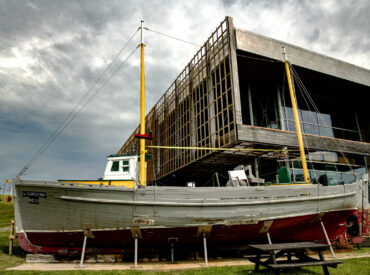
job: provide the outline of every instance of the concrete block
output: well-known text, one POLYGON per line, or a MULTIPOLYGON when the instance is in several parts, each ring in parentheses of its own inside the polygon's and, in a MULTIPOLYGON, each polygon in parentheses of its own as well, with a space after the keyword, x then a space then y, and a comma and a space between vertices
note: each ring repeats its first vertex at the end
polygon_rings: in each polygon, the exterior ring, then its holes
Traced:
POLYGON ((110 255, 97 255, 97 259, 96 262, 99 263, 115 263, 116 261, 116 255, 112 255, 108 254, 110 255))
POLYGON ((97 261, 97 257, 95 256, 87 256, 86 258, 85 256, 84 262, 87 263, 96 263, 97 261))
POLYGON ((26 257, 26 263, 57 263, 58 261, 56 260, 54 255, 38 254, 27 254, 26 257))
POLYGON ((116 255, 116 262, 120 262, 119 263, 123 262, 123 255, 116 255))

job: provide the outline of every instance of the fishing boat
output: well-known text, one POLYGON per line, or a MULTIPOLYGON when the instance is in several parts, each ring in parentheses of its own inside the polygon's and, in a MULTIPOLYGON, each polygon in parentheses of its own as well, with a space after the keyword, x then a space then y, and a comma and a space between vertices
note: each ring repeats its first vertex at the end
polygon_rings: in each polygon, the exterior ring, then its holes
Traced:
POLYGON ((109 155, 103 179, 91 182, 85 180, 39 181, 26 180, 16 177, 13 181, 15 189, 15 218, 19 244, 26 251, 32 253, 46 253, 64 255, 77 255, 87 253, 125 253, 135 248, 135 256, 140 242, 140 248, 148 247, 152 248, 166 246, 170 240, 186 246, 206 245, 227 245, 265 242, 306 241, 319 241, 331 243, 334 239, 356 223, 353 218, 368 200, 368 179, 366 175, 351 184, 329 186, 319 182, 313 183, 310 178, 308 170, 294 91, 290 76, 290 64, 284 50, 284 61, 296 125, 300 154, 299 162, 302 166, 304 177, 299 181, 292 182, 285 172, 290 167, 285 167, 278 173, 280 180, 274 183, 255 178, 246 166, 229 172, 230 179, 228 185, 213 187, 195 187, 191 182, 186 186, 148 186, 146 180, 145 155, 145 140, 152 137, 145 130, 144 43, 141 39, 141 101, 140 132, 137 136, 140 140, 140 156, 129 154, 109 155))

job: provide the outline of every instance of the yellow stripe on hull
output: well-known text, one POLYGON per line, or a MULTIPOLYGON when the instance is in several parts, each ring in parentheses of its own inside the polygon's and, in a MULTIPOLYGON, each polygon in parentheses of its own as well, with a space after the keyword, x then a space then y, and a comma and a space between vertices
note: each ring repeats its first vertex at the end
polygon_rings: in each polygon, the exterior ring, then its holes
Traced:
POLYGON ((91 184, 95 184, 100 185, 100 184, 108 186, 123 186, 129 188, 134 188, 135 186, 135 182, 132 180, 58 180, 59 182, 72 183, 91 184))

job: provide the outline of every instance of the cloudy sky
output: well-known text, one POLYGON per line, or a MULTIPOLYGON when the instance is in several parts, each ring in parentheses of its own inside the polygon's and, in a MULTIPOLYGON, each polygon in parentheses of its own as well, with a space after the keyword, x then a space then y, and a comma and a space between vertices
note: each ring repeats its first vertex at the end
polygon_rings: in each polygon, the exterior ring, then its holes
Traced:
MULTIPOLYGON (((142 19, 149 28, 199 44, 205 41, 226 15, 232 16, 236 27, 244 29, 287 42, 370 69, 370 0, 318 1, 231 1, 211 0, 207 1, 131 0, 30 1, 22 0, 0 0, 0 187, 6 178, 13 178, 33 156, 103 72, 114 57, 137 29, 142 19)), ((139 117, 139 50, 132 56, 33 165, 25 174, 23 178, 36 179, 85 178, 95 179, 103 175, 106 156, 117 151, 137 125, 139 117)), ((147 109, 151 108, 170 85, 195 53, 198 47, 147 32, 145 36, 146 44, 146 61, 147 109)), ((139 34, 134 39, 123 52, 118 61, 122 61, 133 51, 139 42, 139 34)), ((108 72, 103 81, 118 67, 118 62, 108 72)))

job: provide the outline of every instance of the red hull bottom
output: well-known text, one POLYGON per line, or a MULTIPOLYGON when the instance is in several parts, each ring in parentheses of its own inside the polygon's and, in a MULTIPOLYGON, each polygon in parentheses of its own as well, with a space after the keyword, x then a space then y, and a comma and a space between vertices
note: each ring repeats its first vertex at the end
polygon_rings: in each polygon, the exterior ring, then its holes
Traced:
MULTIPOLYGON (((18 234, 18 241, 21 247, 26 251, 32 253, 42 253, 64 255, 77 255, 81 253, 84 236, 82 232, 30 232, 24 233, 22 232, 18 234)), ((317 214, 287 218, 274 219, 272 225, 269 230, 272 242, 313 241, 326 241, 317 214)), ((211 246, 226 246, 230 247, 234 245, 245 246, 252 243, 263 243, 267 242, 266 233, 259 233, 263 225, 263 221, 256 224, 233 225, 229 226, 223 225, 216 225, 212 226, 211 234, 207 239, 207 245, 211 246)), ((202 238, 197 237, 198 227, 180 227, 175 228, 141 228, 142 239, 138 240, 140 249, 148 248, 153 249, 157 248, 159 249, 167 247, 169 238, 175 238, 178 245, 183 246, 195 247, 202 244, 202 238)), ((122 253, 133 250, 134 242, 130 230, 105 230, 103 231, 93 231, 95 238, 88 239, 86 254, 103 254, 122 253)), ((331 242, 346 233, 346 218, 357 211, 348 211, 327 212, 322 219, 331 242)))

